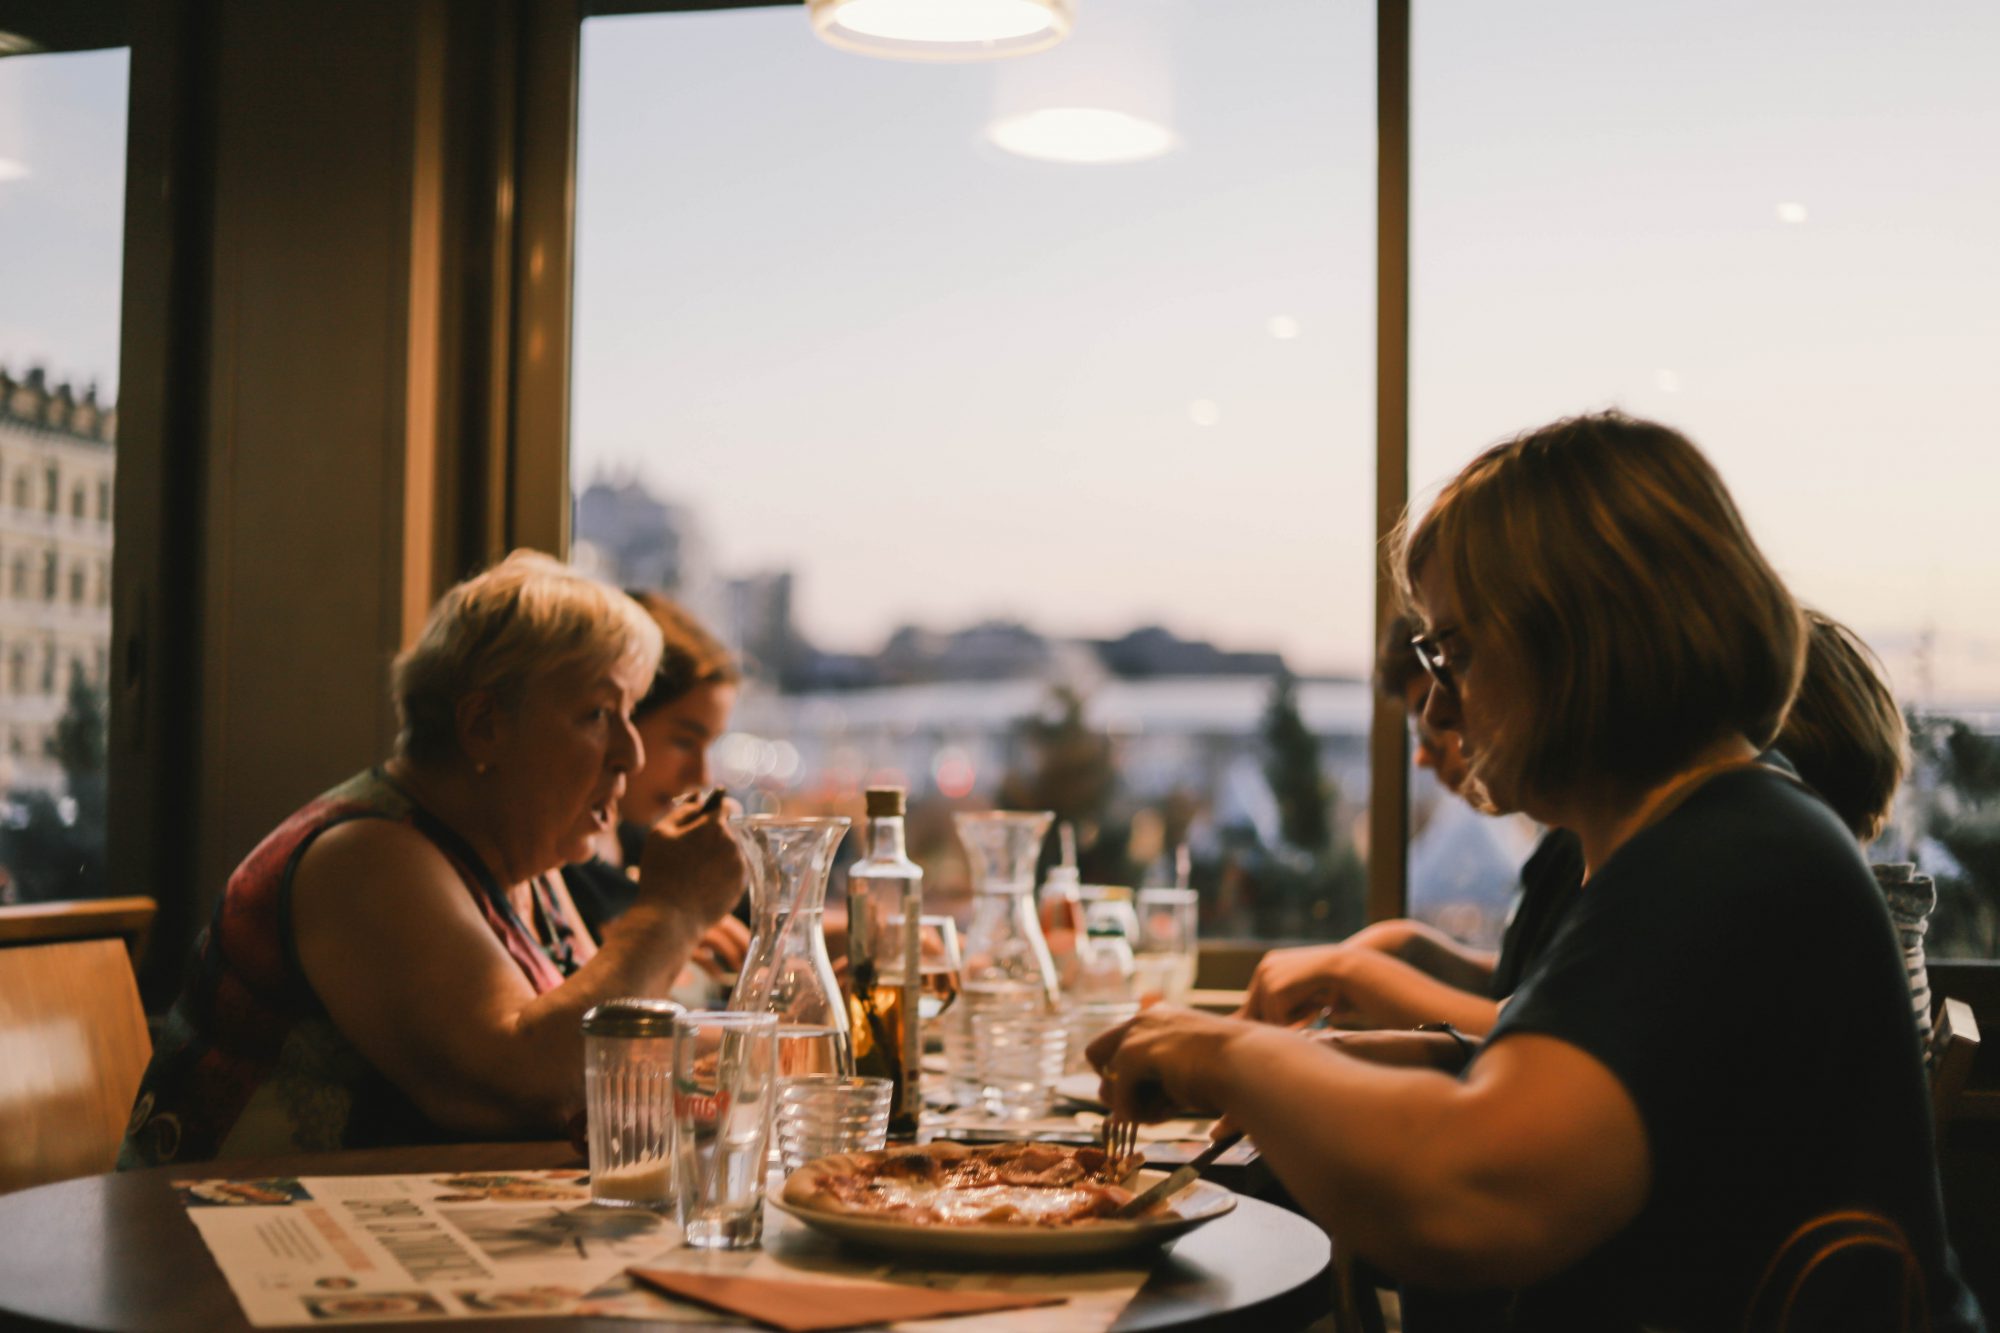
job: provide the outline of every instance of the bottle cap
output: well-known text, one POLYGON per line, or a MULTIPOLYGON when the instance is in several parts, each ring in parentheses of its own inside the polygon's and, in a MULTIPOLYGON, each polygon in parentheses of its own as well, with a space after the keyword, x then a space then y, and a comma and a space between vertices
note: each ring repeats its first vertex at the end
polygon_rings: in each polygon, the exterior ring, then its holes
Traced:
POLYGON ((866 815, 871 818, 890 817, 902 817, 905 813, 905 790, 901 788, 883 787, 872 787, 865 790, 866 815))
POLYGON ((632 997, 609 1000, 589 1009, 582 1018, 582 1030, 585 1035, 646 1038, 666 1038, 674 1035, 676 1018, 685 1011, 682 1006, 670 1000, 632 997))

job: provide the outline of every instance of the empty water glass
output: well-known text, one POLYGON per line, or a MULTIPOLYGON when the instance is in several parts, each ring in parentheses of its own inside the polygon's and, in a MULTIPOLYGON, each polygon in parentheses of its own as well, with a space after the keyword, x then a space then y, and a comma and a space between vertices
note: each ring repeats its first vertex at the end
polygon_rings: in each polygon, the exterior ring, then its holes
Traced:
POLYGON ((777 1070, 777 1015, 770 1013, 699 1011, 684 1014, 677 1023, 673 1066, 676 1145, 675 1164, 677 1211, 686 1244, 697 1248, 732 1249, 756 1246, 761 1237, 768 1140, 777 1070))
POLYGON ((786 1079, 780 1087, 777 1114, 777 1134, 784 1168, 788 1173, 813 1160, 830 1155, 878 1150, 886 1145, 894 1082, 886 1078, 815 1075, 786 1079))
POLYGON ((1069 1035, 1065 1016, 1059 1013, 1008 1014, 975 1012, 972 1016, 972 1035, 984 1109, 995 1118, 1020 1120, 1046 1115, 1053 1103, 1053 1085, 1062 1077, 1069 1035))

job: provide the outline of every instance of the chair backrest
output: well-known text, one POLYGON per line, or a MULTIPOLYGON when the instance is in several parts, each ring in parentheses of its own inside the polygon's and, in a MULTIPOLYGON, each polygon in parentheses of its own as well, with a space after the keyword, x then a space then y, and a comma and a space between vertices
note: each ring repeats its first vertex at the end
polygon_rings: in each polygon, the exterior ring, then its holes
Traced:
POLYGON ((1832 1212, 1809 1220, 1787 1239, 1770 1261, 1752 1297, 1743 1325, 1744 1333, 1842 1333, 1863 1328, 1878 1333, 1928 1333, 1930 1326, 1925 1279, 1915 1253, 1898 1225, 1879 1214, 1857 1210, 1832 1212))
POLYGON ((1964 1000, 1945 996, 1935 1013, 1931 1041, 1931 1090, 1937 1137, 1941 1141, 1964 1092, 1977 1057, 1980 1035, 1972 1007, 1964 1000))
POLYGON ((157 908, 153 900, 141 896, 0 906, 0 947, 19 944, 116 937, 124 940, 136 966, 143 952, 157 908))
MULTIPOLYGON (((42 912, 39 935, 27 942, 0 943, 0 1192, 111 1170, 152 1047, 124 932, 115 928, 104 938, 50 938, 64 933, 48 925, 49 913, 42 912)), ((101 925, 112 918, 88 910, 80 915, 101 925)), ((71 933, 88 932, 72 920, 71 933)))

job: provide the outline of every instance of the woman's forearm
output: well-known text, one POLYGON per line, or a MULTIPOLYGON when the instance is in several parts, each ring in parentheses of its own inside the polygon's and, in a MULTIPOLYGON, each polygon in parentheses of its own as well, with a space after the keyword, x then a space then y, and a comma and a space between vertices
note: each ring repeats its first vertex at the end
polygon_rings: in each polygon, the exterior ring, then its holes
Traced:
MULTIPOLYGON (((1236 1024, 1178 1095, 1221 1110, 1248 1132, 1279 1178, 1316 1220, 1392 1275, 1440 1287, 1521 1287, 1567 1268, 1631 1221, 1650 1190, 1650 1164, 1643 1124, 1623 1084, 1591 1056, 1556 1039, 1524 1034, 1487 1049, 1465 1076, 1369 1064, 1268 1026, 1236 1024)), ((1162 1073, 1189 1061, 1163 1056, 1162 1073)))
POLYGON ((1450 1221, 1460 1210, 1478 1207, 1454 1177, 1440 1149, 1458 1136, 1463 1086, 1449 1075, 1426 1069, 1394 1068, 1359 1060, 1272 1027, 1251 1027, 1230 1042, 1209 1073, 1209 1094, 1247 1134, 1296 1200, 1331 1233, 1393 1274, 1423 1274, 1427 1280, 1449 1282, 1449 1275, 1464 1266, 1459 1230, 1450 1221))
POLYGON ((564 1122, 582 1104, 582 1016, 593 1004, 625 996, 665 996, 711 923, 726 914, 741 895, 748 874, 739 848, 721 821, 728 811, 712 805, 678 807, 648 832, 641 862, 637 900, 607 928, 596 954, 559 987, 535 998, 512 1015, 510 1036, 532 1051, 543 1076, 533 1081, 535 1095, 542 1100, 535 1112, 564 1122))
POLYGON ((515 1086, 526 1094, 531 1116, 561 1125, 582 1106, 582 1017, 591 1007, 606 1000, 631 996, 664 996, 690 957, 707 923, 685 908, 640 901, 609 925, 597 953, 560 986, 541 994, 520 1009, 512 1026, 517 1052, 515 1086))
POLYGON ((1498 961, 1495 951, 1472 948, 1431 927, 1411 922, 1413 928, 1403 940, 1397 954, 1406 961, 1449 986, 1486 996, 1498 961))
MULTIPOLYGON (((1382 959, 1369 968, 1356 970, 1348 986, 1347 1004, 1357 1026, 1400 1028, 1444 1021, 1476 1037, 1490 1030, 1497 1018, 1497 1005, 1482 995, 1459 989, 1396 959, 1382 959)), ((1338 1008, 1333 1016, 1338 1022, 1343 1016, 1338 1008)))

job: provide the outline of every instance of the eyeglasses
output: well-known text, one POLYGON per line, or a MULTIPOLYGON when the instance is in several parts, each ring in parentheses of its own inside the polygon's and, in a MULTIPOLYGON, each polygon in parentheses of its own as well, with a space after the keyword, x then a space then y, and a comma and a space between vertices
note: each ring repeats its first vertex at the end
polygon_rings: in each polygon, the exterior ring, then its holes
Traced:
POLYGON ((1453 697, 1457 698, 1457 683, 1443 645, 1445 641, 1457 635, 1457 629, 1447 629, 1435 635, 1416 635, 1411 638, 1410 644, 1418 659, 1437 687, 1453 697))

